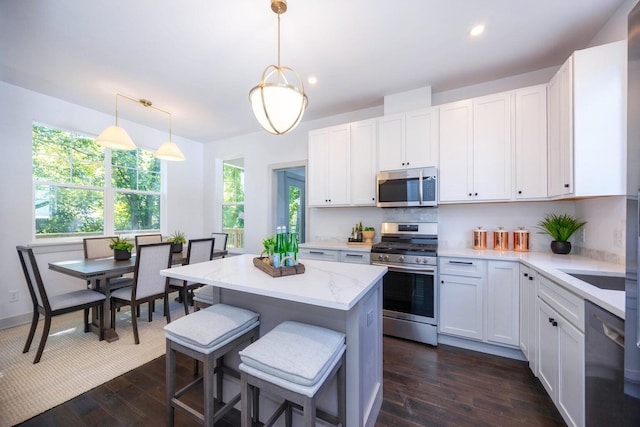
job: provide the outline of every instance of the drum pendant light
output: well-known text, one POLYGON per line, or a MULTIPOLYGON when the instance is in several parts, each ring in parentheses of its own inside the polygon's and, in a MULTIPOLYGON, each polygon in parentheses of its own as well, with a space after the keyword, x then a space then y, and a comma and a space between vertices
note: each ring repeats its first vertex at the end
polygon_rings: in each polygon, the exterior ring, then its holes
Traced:
POLYGON ((268 65, 262 73, 262 78, 259 84, 252 88, 249 94, 249 100, 254 114, 260 125, 268 132, 278 135, 285 134, 294 129, 301 120, 308 101, 302 81, 298 73, 290 67, 280 65, 280 15, 287 11, 287 0, 271 0, 271 9, 278 15, 278 52, 277 65, 268 65), (298 86, 293 85, 297 82, 298 86))

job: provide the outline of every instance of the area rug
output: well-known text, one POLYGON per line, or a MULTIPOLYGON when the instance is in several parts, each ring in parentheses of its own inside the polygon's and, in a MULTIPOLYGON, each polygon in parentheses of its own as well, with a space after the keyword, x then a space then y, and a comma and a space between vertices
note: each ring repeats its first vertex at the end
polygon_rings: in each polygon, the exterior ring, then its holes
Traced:
MULTIPOLYGON (((30 325, 25 325, 0 331, 0 427, 12 426, 58 405, 135 368, 165 354, 165 342, 163 328, 167 321, 162 315, 162 303, 157 301, 152 323, 147 321, 147 303, 143 305, 138 323, 140 344, 135 346, 131 322, 131 313, 126 307, 117 313, 116 330, 120 338, 114 342, 99 341, 96 334, 83 332, 82 311, 54 317, 41 361, 37 364, 32 364, 42 334, 43 320, 39 324, 30 350, 27 354, 22 353, 30 325)), ((184 307, 172 299, 170 306, 172 321, 184 315, 184 307)))

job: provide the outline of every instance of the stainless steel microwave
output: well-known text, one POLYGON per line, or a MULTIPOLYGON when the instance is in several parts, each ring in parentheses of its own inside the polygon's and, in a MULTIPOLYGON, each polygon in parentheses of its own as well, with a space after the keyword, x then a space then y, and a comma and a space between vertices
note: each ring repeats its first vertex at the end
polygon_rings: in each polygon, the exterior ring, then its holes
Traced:
POLYGON ((433 207, 437 206, 437 195, 438 191, 437 178, 437 167, 427 167, 425 168, 419 168, 393 171, 381 172, 377 175, 377 207, 433 207))

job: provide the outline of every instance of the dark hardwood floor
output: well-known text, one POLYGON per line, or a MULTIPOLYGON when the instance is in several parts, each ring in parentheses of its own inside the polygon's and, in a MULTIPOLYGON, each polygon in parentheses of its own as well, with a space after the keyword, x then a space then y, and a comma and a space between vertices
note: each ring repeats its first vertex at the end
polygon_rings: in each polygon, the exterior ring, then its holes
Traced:
MULTIPOLYGON (((377 427, 392 426, 565 426, 563 420, 539 382, 531 373, 527 363, 443 345, 436 348, 413 342, 384 336, 384 402, 376 423, 377 427)), ((165 360, 163 356, 21 424, 21 426, 165 426, 164 381, 165 360)), ((177 377, 180 385, 186 383, 192 376, 192 361, 179 353, 177 377)), ((239 414, 235 412, 216 425, 222 427, 239 426, 239 414)), ((201 391, 195 390, 186 397, 192 406, 202 409, 201 391)), ((177 413, 176 426, 198 425, 182 414, 177 413)))

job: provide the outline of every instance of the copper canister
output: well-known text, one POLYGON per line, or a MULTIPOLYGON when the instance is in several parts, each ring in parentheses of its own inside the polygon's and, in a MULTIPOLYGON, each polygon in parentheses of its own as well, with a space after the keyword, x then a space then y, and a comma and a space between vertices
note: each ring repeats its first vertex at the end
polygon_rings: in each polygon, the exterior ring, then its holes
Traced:
POLYGON ((499 229, 493 232, 493 249, 496 250, 506 251, 509 247, 508 240, 508 235, 509 235, 508 231, 504 230, 503 227, 499 227, 499 229))
POLYGON ((519 227, 519 229, 514 231, 513 232, 514 251, 523 252, 528 252, 529 248, 529 232, 522 227, 519 227))
POLYGON ((473 231, 473 249, 480 250, 485 250, 487 247, 487 231, 482 229, 483 228, 479 227, 477 229, 473 231))

